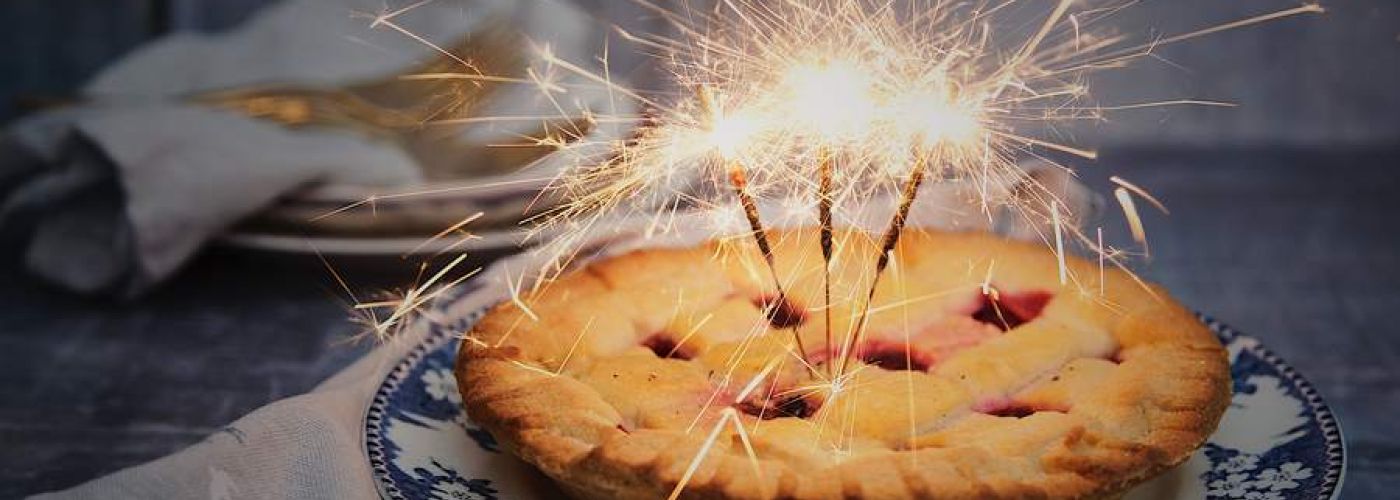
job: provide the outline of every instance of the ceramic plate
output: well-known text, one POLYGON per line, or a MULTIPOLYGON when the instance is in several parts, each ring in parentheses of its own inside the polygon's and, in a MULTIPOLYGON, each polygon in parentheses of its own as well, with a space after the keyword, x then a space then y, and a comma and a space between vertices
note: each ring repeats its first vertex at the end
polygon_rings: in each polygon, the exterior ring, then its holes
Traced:
POLYGON ((240 248, 291 254, 361 256, 432 256, 446 252, 457 253, 518 250, 528 234, 523 230, 499 230, 476 233, 475 238, 464 241, 454 237, 433 239, 429 236, 380 238, 364 237, 330 237, 245 233, 226 234, 218 240, 219 244, 240 248))
MULTIPOLYGON (((1129 499, 1164 499, 1237 498, 1266 500, 1335 498, 1342 482, 1345 457, 1340 427, 1322 398, 1304 378, 1252 337, 1245 336, 1214 320, 1204 320, 1226 344, 1232 358, 1233 402, 1216 433, 1186 464, 1130 492, 1129 499)), ((382 497, 393 500, 442 499, 525 499, 562 497, 547 478, 499 448, 491 436, 466 418, 452 371, 458 343, 452 332, 464 331, 480 316, 480 312, 437 327, 388 374, 369 407, 366 419, 366 448, 382 497)))

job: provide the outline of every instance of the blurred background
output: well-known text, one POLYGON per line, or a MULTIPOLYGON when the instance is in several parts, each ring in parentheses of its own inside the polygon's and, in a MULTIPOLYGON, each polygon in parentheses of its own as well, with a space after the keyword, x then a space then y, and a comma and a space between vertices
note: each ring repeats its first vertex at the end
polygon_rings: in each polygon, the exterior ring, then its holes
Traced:
MULTIPOLYGON (((1346 498, 1384 498, 1400 478, 1400 442, 1394 434, 1393 415, 1400 413, 1400 329, 1393 320, 1400 307, 1400 208, 1400 2, 1388 0, 1325 1, 1326 15, 1291 18, 1162 48, 1132 68, 1104 73, 1090 82, 1096 101, 1106 105, 1181 98, 1229 101, 1239 107, 1168 107, 1114 113, 1108 121, 1062 131, 1102 153, 1097 162, 1075 161, 1089 187, 1108 193, 1108 175, 1121 175, 1150 190, 1170 206, 1173 215, 1147 214, 1153 258, 1140 263, 1145 275, 1164 284, 1185 303, 1260 338, 1315 382, 1341 415, 1350 453, 1346 498)), ((317 258, 285 255, 286 240, 254 239, 195 252, 190 262, 158 286, 140 281, 138 293, 90 297, 32 278, 22 240, 10 237, 0 249, 0 472, 0 498, 61 488, 177 451, 263 404, 304 392, 370 348, 344 341, 358 330, 349 321, 343 294, 317 258)), ((238 26, 273 0, 7 0, 0 3, 0 122, 12 122, 72 101, 100 70, 147 42, 172 35, 215 33, 238 26)), ((1121 14, 1116 24, 1126 33, 1174 34, 1297 5, 1277 0, 1147 0, 1121 14)), ((400 288, 412 281, 414 261, 365 257, 354 251, 332 257, 358 292, 400 288)), ((663 31, 665 25, 628 0, 572 0, 596 20, 638 32, 663 31)), ((613 50, 612 69, 645 89, 661 82, 642 55, 613 50)), ((1127 228, 1111 213, 1102 222, 1111 240, 1126 241, 1127 228)), ((0 168, 0 200, 10 189, 0 168)), ((321 198, 320 210, 343 198, 321 198)))
MULTIPOLYGON (((1304 17, 1213 35, 1201 42, 1170 45, 1157 50, 1158 61, 1144 61, 1129 69, 1104 73, 1092 86, 1099 101, 1110 103, 1189 97, 1240 103, 1240 109, 1168 108, 1115 116, 1111 125, 1095 131, 1091 141, 1104 147, 1165 144, 1203 146, 1391 146, 1399 139, 1400 79, 1400 4, 1381 0, 1323 2, 1328 11, 1323 19, 1304 17)), ((231 28, 274 0, 12 0, 0 5, 0 14, 13 28, 0 33, 0 43, 10 49, 0 52, 0 119, 12 118, 30 108, 68 97, 101 68, 144 42, 174 32, 211 32, 231 28)), ((1289 2, 1276 0, 1198 1, 1187 6, 1174 2, 1148 0, 1122 12, 1113 23, 1126 33, 1174 34, 1292 6, 1289 2)), ((600 19, 639 32, 661 32, 665 26, 632 2, 621 0, 572 0, 600 19)), ((622 75, 633 71, 645 58, 623 50, 613 65, 622 75)))

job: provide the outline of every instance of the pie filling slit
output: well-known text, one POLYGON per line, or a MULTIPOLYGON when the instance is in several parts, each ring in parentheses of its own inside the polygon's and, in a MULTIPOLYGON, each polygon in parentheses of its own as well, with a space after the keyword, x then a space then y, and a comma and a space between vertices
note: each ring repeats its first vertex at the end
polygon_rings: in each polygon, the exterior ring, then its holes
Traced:
POLYGON ((980 402, 973 408, 975 412, 998 417, 1025 418, 1040 412, 1069 413, 1067 408, 1034 405, 1009 399, 995 399, 980 402))
POLYGON ((860 360, 866 363, 884 369, 894 371, 905 371, 903 370, 926 372, 933 364, 931 357, 917 350, 906 344, 883 342, 869 342, 858 351, 860 360))
POLYGON ((820 403, 809 399, 801 395, 777 395, 754 400, 748 400, 735 404, 735 408, 744 413, 758 418, 762 420, 768 420, 785 417, 807 418, 815 414, 820 407, 820 403))
POLYGON ((694 355, 681 345, 668 332, 660 332, 651 335, 642 341, 641 345, 649 349, 659 358, 664 358, 684 360, 690 360, 694 355))
POLYGON ((774 329, 784 329, 802 325, 807 319, 807 314, 804 308, 792 302, 790 298, 786 299, 778 296, 766 295, 751 300, 754 306, 764 311, 765 316, 774 329))
POLYGON ((1008 331, 1036 319, 1053 298, 1053 294, 1043 291, 1003 292, 993 287, 989 293, 980 294, 979 305, 971 314, 972 318, 980 322, 992 325, 1004 331, 1008 331))

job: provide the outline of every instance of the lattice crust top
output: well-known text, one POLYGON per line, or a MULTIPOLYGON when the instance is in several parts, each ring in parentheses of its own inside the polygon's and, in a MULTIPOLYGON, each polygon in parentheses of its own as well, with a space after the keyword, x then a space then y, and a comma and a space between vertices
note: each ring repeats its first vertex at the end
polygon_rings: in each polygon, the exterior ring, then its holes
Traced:
POLYGON ((688 249, 648 249, 589 265, 535 293, 497 306, 476 325, 463 345, 457 371, 469 415, 519 455, 562 483, 573 495, 598 498, 663 498, 678 484, 714 429, 722 429, 684 488, 685 496, 743 498, 1041 496, 1111 496, 1185 459, 1214 429, 1230 398, 1226 351, 1208 330, 1160 288, 1141 283, 1126 273, 1069 257, 1070 284, 1061 286, 1055 256, 1041 246, 974 234, 911 231, 904 237, 871 305, 868 326, 843 379, 834 384, 824 376, 839 367, 841 347, 863 305, 876 249, 865 233, 838 233, 842 246, 832 266, 831 348, 826 337, 820 252, 814 231, 773 233, 779 273, 789 296, 781 305, 763 262, 746 239, 688 249), (814 380, 795 354, 792 326, 798 327, 818 379, 814 380), (727 414, 736 416, 745 433, 732 424, 717 425, 727 414))

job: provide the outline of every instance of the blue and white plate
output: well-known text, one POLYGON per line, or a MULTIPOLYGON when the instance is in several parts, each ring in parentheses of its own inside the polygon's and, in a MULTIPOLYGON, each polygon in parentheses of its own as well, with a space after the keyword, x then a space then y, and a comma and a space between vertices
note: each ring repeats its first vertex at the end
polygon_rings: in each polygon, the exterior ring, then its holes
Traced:
MULTIPOLYGON (((1257 341, 1207 317, 1206 322, 1226 344, 1231 355, 1234 384, 1233 402, 1214 436, 1188 462, 1129 493, 1128 499, 1229 498, 1268 500, 1296 499, 1329 500, 1336 497, 1343 479, 1345 455, 1340 426, 1316 390, 1293 369, 1257 341)), ((466 418, 452 372, 458 341, 452 333, 463 331, 480 316, 479 312, 436 328, 389 373, 375 396, 366 416, 366 450, 382 496, 391 500, 444 499, 522 499, 562 497, 547 478, 499 448, 491 436, 466 418)))

